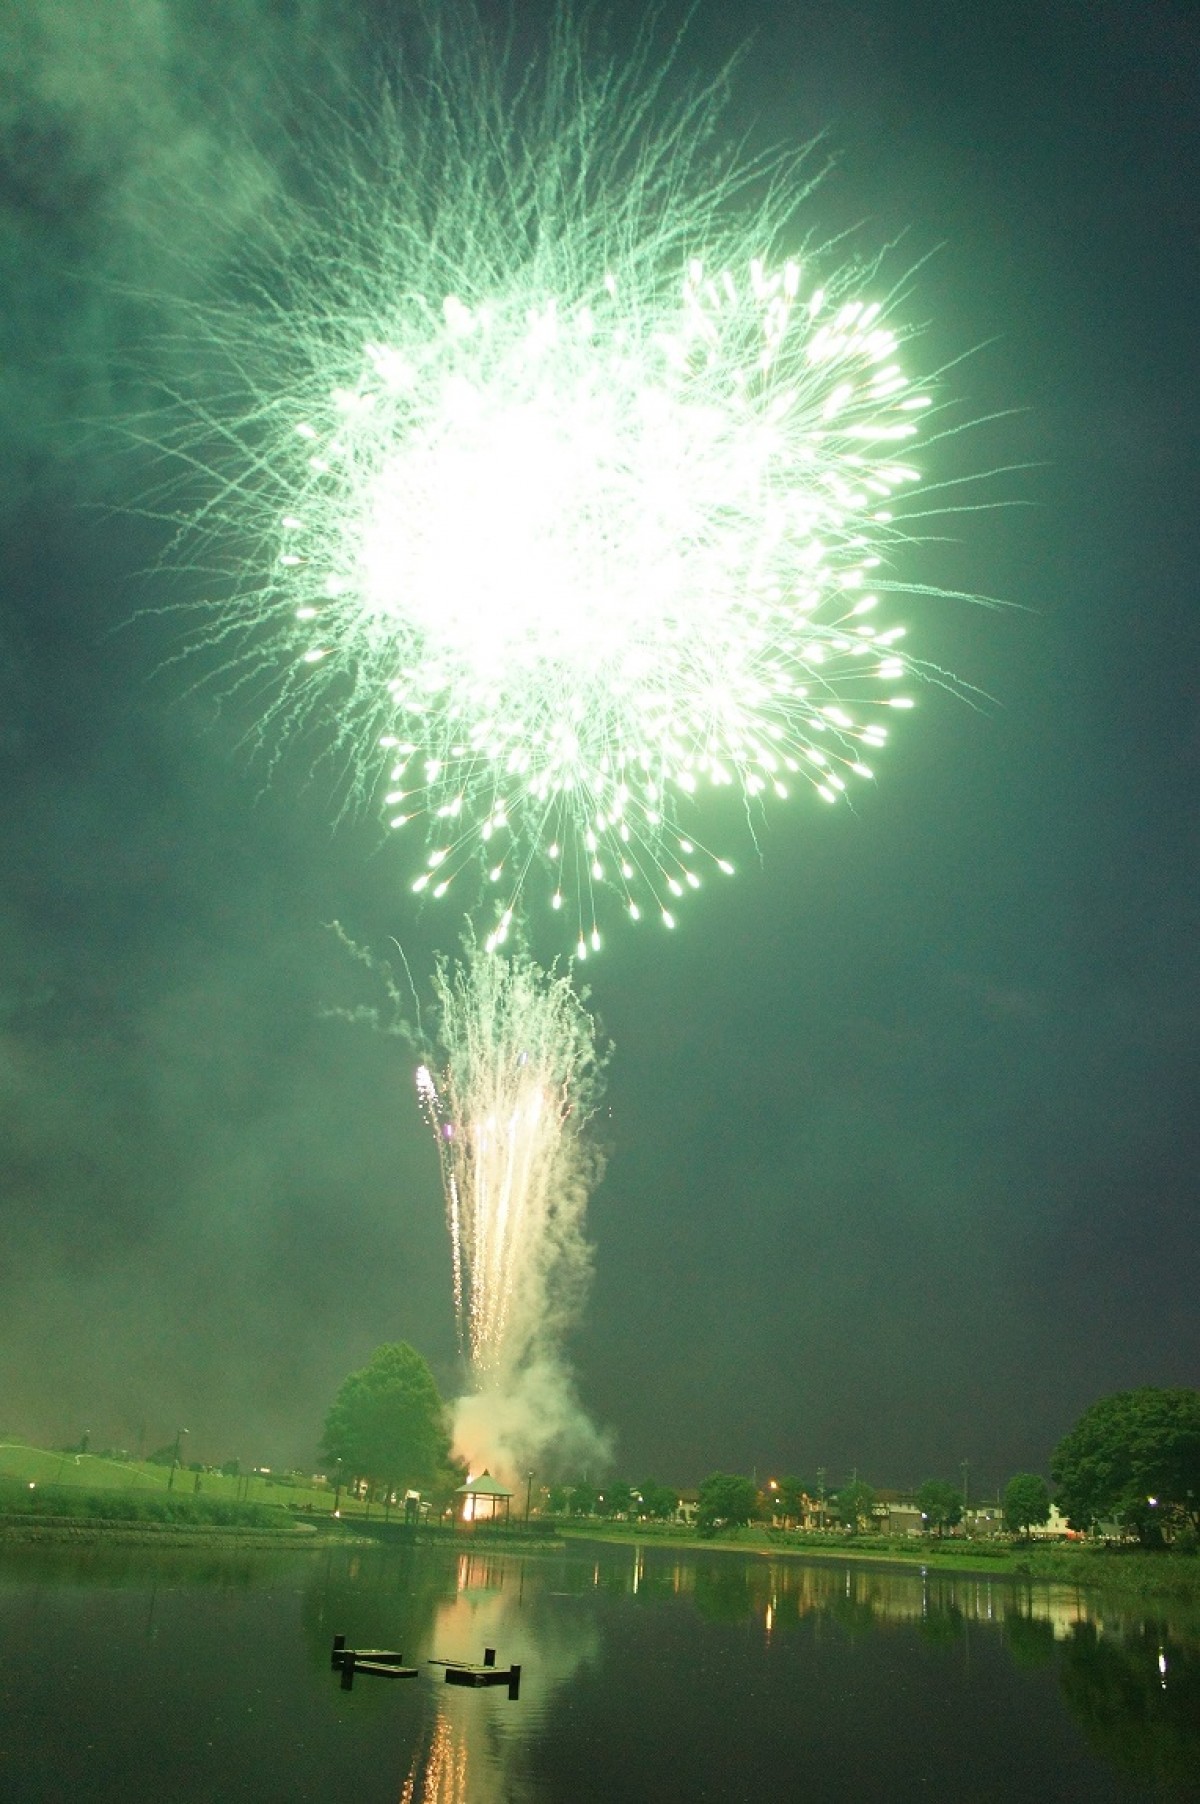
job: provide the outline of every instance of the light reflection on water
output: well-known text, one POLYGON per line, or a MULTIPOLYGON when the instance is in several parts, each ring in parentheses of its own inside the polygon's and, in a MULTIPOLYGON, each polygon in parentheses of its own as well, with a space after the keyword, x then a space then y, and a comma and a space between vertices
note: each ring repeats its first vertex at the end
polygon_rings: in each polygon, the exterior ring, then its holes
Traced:
POLYGON ((1200 1615, 1062 1586, 828 1561, 576 1544, 564 1553, 510 1554, 494 1548, 323 1548, 301 1555, 19 1548, 0 1555, 0 1636, 22 1656, 0 1666, 0 1797, 13 1804, 75 1796, 103 1803, 136 1795, 278 1804, 353 1796, 357 1804, 486 1804, 626 1799, 794 1796, 797 1772, 827 1799, 943 1795, 986 1800, 1200 1798, 1200 1615), (418 1681, 361 1681, 344 1694, 328 1662, 334 1632, 354 1646, 397 1646, 423 1671, 418 1681), (480 1661, 485 1647, 522 1666, 521 1696, 449 1688, 429 1659, 480 1661))
POLYGON ((430 1691, 430 1706, 400 1796, 400 1804, 474 1804, 475 1799, 508 1798, 520 1783, 514 1770, 532 1729, 543 1720, 548 1700, 597 1649, 597 1624, 588 1618, 539 1609, 546 1577, 539 1560, 491 1552, 461 1553, 454 1562, 454 1592, 437 1603, 429 1640, 437 1658, 478 1664, 485 1649, 496 1649, 498 1666, 522 1665, 521 1696, 516 1711, 503 1688, 476 1693, 434 1683, 430 1691))

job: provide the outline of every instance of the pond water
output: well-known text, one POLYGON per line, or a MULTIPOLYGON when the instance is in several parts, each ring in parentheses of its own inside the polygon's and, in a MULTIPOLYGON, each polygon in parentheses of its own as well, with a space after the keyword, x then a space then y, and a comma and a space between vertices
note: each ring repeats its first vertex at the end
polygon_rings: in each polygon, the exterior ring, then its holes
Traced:
POLYGON ((1051 1586, 850 1564, 573 1543, 563 1554, 328 1546, 301 1553, 14 1547, 0 1555, 0 1798, 11 1804, 75 1800, 293 1804, 310 1799, 375 1804, 492 1804, 779 1799, 992 1801, 1200 1799, 1200 1619, 1194 1614, 1051 1586), (345 1692, 328 1656, 336 1631, 352 1646, 396 1647, 422 1671, 416 1680, 359 1679, 345 1692), (480 1661, 485 1645, 523 1668, 520 1696, 450 1687, 430 1658, 480 1661))

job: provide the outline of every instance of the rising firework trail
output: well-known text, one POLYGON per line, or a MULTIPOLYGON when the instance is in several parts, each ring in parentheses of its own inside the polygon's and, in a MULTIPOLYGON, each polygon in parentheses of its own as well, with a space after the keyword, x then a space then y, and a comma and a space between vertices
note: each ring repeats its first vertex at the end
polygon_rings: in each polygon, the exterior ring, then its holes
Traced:
POLYGON ((542 1443, 551 1438, 545 1419, 570 1415, 555 1359, 561 1335, 582 1303, 590 1262, 582 1227, 588 1194, 603 1164, 585 1130, 599 1098, 602 1079, 593 1023, 565 975, 544 971, 524 954, 500 954, 470 943, 460 963, 439 962, 435 979, 442 1058, 437 1072, 424 1064, 417 1073, 419 1103, 437 1142, 452 1250, 454 1295, 461 1348, 470 1365, 472 1389, 505 1417, 503 1452, 530 1451, 535 1416, 542 1443))
POLYGON ((425 61, 399 77, 373 119, 313 160, 314 199, 281 203, 231 299, 205 308, 200 324, 217 374, 211 400, 185 409, 170 445, 210 493, 186 523, 206 566, 228 572, 200 634, 230 683, 264 684, 263 728, 331 730, 356 794, 382 797, 388 826, 416 839, 412 889, 474 907, 481 884, 491 945, 537 902, 563 923, 580 957, 599 947, 602 899, 674 927, 679 902, 730 859, 705 845, 703 798, 712 790, 740 797, 755 811, 801 789, 833 804, 871 769, 914 666, 887 604, 904 535, 902 499, 919 479, 909 449, 931 402, 905 374, 894 291, 798 245, 795 211, 814 185, 805 152, 755 159, 730 144, 721 124, 724 85, 680 96, 677 67, 656 65, 647 45, 621 70, 594 65, 576 31, 561 22, 541 64, 525 71, 495 55, 477 22, 455 13, 453 29, 430 26, 425 61))
POLYGON ((581 1225, 589 1187, 598 1175, 598 1157, 582 1133, 598 1099, 600 1081, 593 1024, 565 976, 544 972, 526 955, 499 956, 470 945, 461 964, 439 961, 435 981, 443 1062, 437 1075, 425 1064, 417 1072, 418 1099, 438 1146, 453 1256, 454 1292, 460 1344, 477 1378, 491 1384, 525 1364, 538 1339, 569 1315, 588 1263, 581 1225))

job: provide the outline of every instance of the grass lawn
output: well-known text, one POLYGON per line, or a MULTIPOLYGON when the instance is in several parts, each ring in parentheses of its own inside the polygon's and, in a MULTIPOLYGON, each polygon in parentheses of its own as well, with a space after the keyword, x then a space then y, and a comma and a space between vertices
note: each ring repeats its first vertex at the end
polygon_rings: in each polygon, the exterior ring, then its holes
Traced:
MULTIPOLYGON (((7 1491, 12 1483, 65 1490, 76 1489, 92 1493, 109 1490, 149 1495, 167 1493, 171 1468, 142 1461, 117 1461, 90 1454, 61 1453, 12 1442, 0 1442, 0 1484, 7 1491)), ((183 1500, 198 1495, 204 1499, 277 1506, 312 1507, 313 1513, 330 1513, 333 1507, 334 1489, 296 1484, 275 1475, 243 1474, 237 1477, 207 1472, 198 1475, 183 1467, 175 1468, 172 1496, 183 1500)), ((366 1515, 366 1504, 348 1497, 343 1490, 338 1506, 343 1517, 366 1515)), ((382 1505, 374 1503, 372 1516, 382 1514, 382 1505)))

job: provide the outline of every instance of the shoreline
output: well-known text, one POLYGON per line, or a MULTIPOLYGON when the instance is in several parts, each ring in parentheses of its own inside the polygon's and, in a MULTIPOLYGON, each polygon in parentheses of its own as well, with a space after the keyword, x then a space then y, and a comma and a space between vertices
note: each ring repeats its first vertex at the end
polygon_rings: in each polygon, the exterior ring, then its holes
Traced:
POLYGON ((488 1529, 478 1533, 440 1529, 406 1532, 402 1523, 388 1525, 365 1518, 350 1518, 337 1524, 284 1520, 277 1524, 226 1524, 178 1521, 161 1522, 132 1519, 0 1512, 0 1548, 38 1544, 93 1545, 98 1543, 142 1546, 151 1548, 193 1546, 306 1550, 318 1547, 439 1547, 450 1551, 487 1550, 526 1554, 563 1551, 568 1543, 562 1534, 536 1535, 488 1529))
POLYGON ((99 1543, 162 1547, 190 1546, 285 1549, 310 1548, 323 1544, 324 1538, 304 1527, 169 1523, 75 1517, 39 1517, 33 1514, 0 1517, 0 1549, 49 1543, 76 1546, 94 1545, 99 1543))
POLYGON ((1200 1560, 1192 1555, 1080 1547, 1004 1546, 985 1552, 980 1544, 960 1543, 953 1548, 922 1542, 918 1547, 854 1545, 854 1539, 824 1545, 773 1538, 766 1531, 750 1529, 707 1537, 613 1526, 575 1529, 564 1530, 567 1543, 592 1541, 612 1546, 642 1546, 693 1552, 714 1551, 755 1557, 845 1562, 905 1572, 937 1571, 973 1578, 996 1578, 1015 1583, 1062 1584, 1180 1602, 1200 1603, 1200 1560))
MULTIPOLYGON (((1200 1559, 1192 1555, 1081 1547, 998 1546, 974 1543, 907 1546, 785 1540, 762 1529, 749 1528, 706 1537, 690 1532, 625 1524, 557 1525, 554 1534, 533 1536, 506 1533, 456 1534, 441 1529, 404 1539, 407 1545, 426 1548, 491 1550, 508 1555, 559 1553, 588 1544, 692 1553, 734 1554, 759 1559, 807 1560, 858 1565, 892 1572, 956 1574, 969 1579, 992 1578, 1015 1584, 1059 1584, 1136 1599, 1200 1605, 1200 1559)), ((0 1514, 0 1551, 35 1546, 90 1547, 100 1545, 168 1549, 299 1551, 319 1547, 397 1544, 399 1538, 371 1532, 372 1525, 351 1520, 337 1528, 287 1521, 268 1525, 164 1522, 27 1514, 0 1514)))

